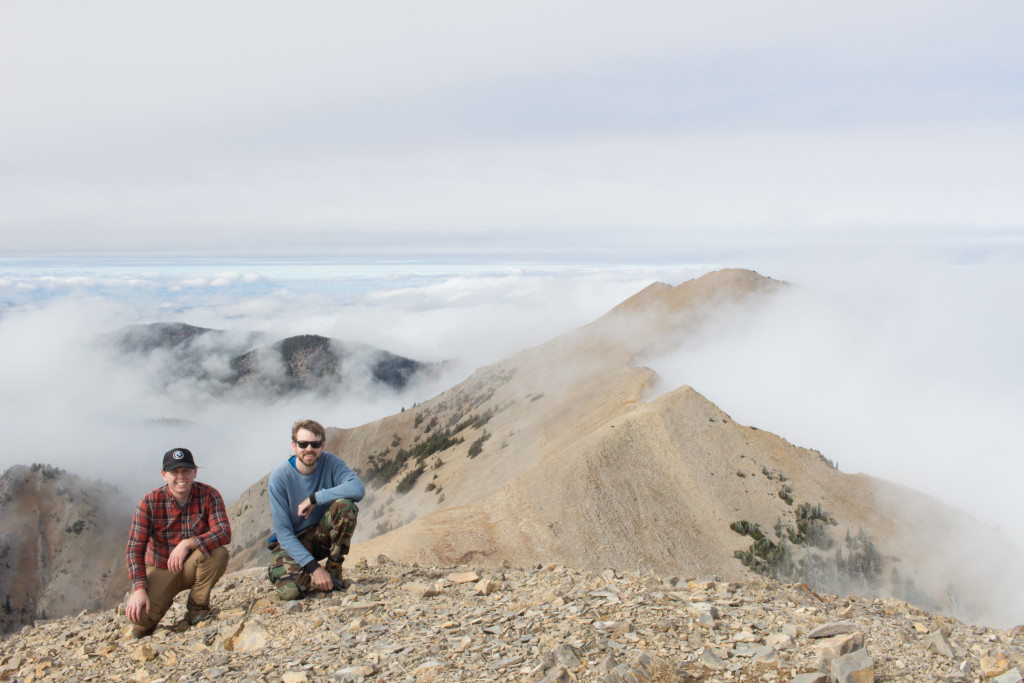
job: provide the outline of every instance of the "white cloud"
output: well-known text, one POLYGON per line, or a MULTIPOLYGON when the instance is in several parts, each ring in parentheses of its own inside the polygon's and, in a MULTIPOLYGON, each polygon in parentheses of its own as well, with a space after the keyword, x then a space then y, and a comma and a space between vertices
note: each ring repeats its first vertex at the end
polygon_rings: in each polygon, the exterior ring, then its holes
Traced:
POLYGON ((8 161, 0 172, 0 224, 7 248, 47 254, 57 249, 145 253, 382 253, 403 246, 406 254, 517 249, 521 253, 593 248, 619 253, 626 229, 645 239, 649 257, 703 229, 765 235, 796 229, 814 233, 854 227, 931 229, 952 226, 1019 226, 1023 96, 1016 31, 1024 12, 1016 2, 989 3, 985 10, 917 2, 901 4, 787 2, 742 10, 705 3, 640 2, 625 6, 572 2, 309 5, 282 10, 271 3, 176 4, 173 9, 100 2, 85 7, 46 1, 8 5, 0 34, 6 68, 0 71, 0 153, 8 161))
MULTIPOLYGON (((16 463, 44 462, 82 475, 112 481, 134 495, 158 484, 159 456, 170 447, 191 447, 211 480, 231 499, 266 473, 287 451, 288 428, 299 416, 311 416, 331 426, 352 427, 388 415, 433 396, 480 367, 589 321, 654 279, 683 279, 695 271, 687 268, 635 269, 608 268, 494 267, 424 266, 421 271, 410 265, 403 268, 383 267, 379 279, 361 265, 349 279, 343 269, 306 268, 320 279, 302 280, 303 270, 276 266, 268 270, 293 275, 289 278, 252 277, 214 267, 208 272, 147 272, 146 266, 74 275, 17 274, 11 281, 46 283, 46 296, 6 310, 0 318, 0 445, 0 471, 16 463), (449 373, 434 384, 414 386, 402 394, 359 392, 326 402, 315 396, 297 396, 269 407, 242 401, 211 400, 205 380, 178 379, 165 386, 168 358, 159 354, 145 360, 114 356, 94 345, 98 336, 126 325, 154 321, 181 322, 228 331, 265 331, 270 341, 298 334, 320 334, 348 342, 365 343, 423 361, 454 361, 449 373), (416 288, 394 280, 401 272, 416 288)), ((11 296, 10 286, 0 286, 0 300, 11 296)), ((207 369, 223 372, 227 357, 207 369)))
POLYGON ((863 472, 923 491, 1002 529, 1024 547, 1024 534, 1017 524, 1016 486, 1024 472, 1016 437, 1019 408, 1024 404, 1024 362, 1018 352, 1024 342, 1024 328, 1011 312, 1024 304, 1024 283, 1019 268, 983 267, 937 268, 908 263, 875 268, 814 270, 801 269, 791 290, 768 306, 745 310, 723 319, 683 352, 649 362, 670 388, 689 383, 740 422, 773 432, 797 445, 818 450, 846 472, 863 472))

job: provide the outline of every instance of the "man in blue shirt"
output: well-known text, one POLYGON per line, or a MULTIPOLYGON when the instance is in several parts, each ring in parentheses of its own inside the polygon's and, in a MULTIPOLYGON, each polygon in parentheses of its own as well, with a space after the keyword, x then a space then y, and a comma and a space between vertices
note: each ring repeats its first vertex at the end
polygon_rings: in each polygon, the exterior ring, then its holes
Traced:
POLYGON ((336 455, 324 451, 325 429, 314 420, 300 420, 292 426, 292 447, 294 455, 274 469, 270 476, 268 487, 274 530, 267 544, 272 555, 268 574, 282 599, 295 600, 314 588, 323 591, 345 588, 342 582, 342 564, 350 546, 357 519, 358 509, 355 503, 363 498, 365 490, 358 476, 336 455), (322 567, 318 561, 325 558, 327 562, 322 567))

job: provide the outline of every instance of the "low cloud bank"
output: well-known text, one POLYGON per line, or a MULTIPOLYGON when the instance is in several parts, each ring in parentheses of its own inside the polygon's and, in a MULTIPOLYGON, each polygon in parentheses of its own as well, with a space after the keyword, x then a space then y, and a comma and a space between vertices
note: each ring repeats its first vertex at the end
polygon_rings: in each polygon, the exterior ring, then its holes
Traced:
POLYGON ((0 471, 15 464, 44 463, 115 484, 132 498, 159 484, 160 455, 171 447, 184 446, 195 451, 201 478, 219 487, 230 502, 289 453, 290 426, 295 419, 310 416, 329 426, 353 427, 399 411, 434 396, 478 368, 588 322, 655 279, 688 279, 693 269, 495 268, 481 272, 440 270, 419 276, 397 276, 387 267, 383 277, 303 279, 286 274, 273 280, 250 273, 152 273, 7 277, 0 281, 0 298, 9 303, 0 317, 0 439, 0 471), (173 378, 174 354, 162 351, 146 357, 114 353, 97 341, 129 324, 176 322, 226 331, 235 341, 256 330, 268 341, 301 334, 316 334, 352 343, 366 344, 424 362, 446 362, 443 374, 396 391, 366 383, 336 395, 296 394, 271 403, 218 396, 212 389, 230 354, 207 356, 209 379, 173 378))
MULTIPOLYGON (((707 266, 650 268, 527 267, 452 268, 416 273, 389 266, 382 276, 307 280, 277 271, 274 278, 226 273, 118 276, 116 288, 95 280, 87 284, 7 277, 0 285, 0 298, 13 302, 0 317, 1 469, 17 463, 45 462, 88 477, 110 480, 133 496, 158 483, 159 455, 175 445, 194 448, 205 478, 233 499, 287 454, 290 423, 300 417, 313 417, 331 426, 352 428, 427 399, 488 364, 590 322, 655 280, 675 285, 711 270, 707 266), (103 353, 93 341, 125 324, 174 321, 233 332, 261 331, 271 340, 306 333, 366 344, 424 362, 449 362, 442 377, 401 391, 364 391, 332 397, 298 395, 270 404, 213 400, 198 383, 160 387, 151 369, 103 353), (33 284, 47 292, 24 298, 33 284)), ((846 472, 864 472, 924 491, 1001 528, 1024 546, 1024 532, 1015 523, 1015 485, 1024 473, 1013 432, 1024 397, 1024 326, 1013 313, 1024 306, 1024 281, 1018 268, 990 266, 808 268, 792 264, 758 271, 793 285, 770 302, 718 319, 678 353, 644 361, 658 372, 666 390, 689 384, 741 422, 780 434, 793 443, 820 451, 846 472)))

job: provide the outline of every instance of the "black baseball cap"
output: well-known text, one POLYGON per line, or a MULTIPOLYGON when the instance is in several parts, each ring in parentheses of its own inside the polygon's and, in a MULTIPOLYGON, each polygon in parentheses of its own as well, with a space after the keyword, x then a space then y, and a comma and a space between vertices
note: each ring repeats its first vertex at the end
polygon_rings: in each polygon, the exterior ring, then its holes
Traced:
POLYGON ((185 448, 175 448, 166 452, 163 457, 163 463, 162 470, 168 472, 180 467, 186 467, 192 469, 197 469, 191 451, 185 448))

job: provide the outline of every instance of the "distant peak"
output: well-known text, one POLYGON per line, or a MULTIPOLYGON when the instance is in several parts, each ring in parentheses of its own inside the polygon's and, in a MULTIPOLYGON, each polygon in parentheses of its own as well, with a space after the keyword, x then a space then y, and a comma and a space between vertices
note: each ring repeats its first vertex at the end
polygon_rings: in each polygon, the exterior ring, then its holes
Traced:
POLYGON ((631 314, 645 312, 658 308, 677 310, 699 302, 721 297, 732 299, 739 299, 751 293, 768 290, 781 284, 780 282, 761 275, 752 270, 731 268, 714 271, 675 286, 660 282, 653 283, 612 309, 611 314, 631 314))

